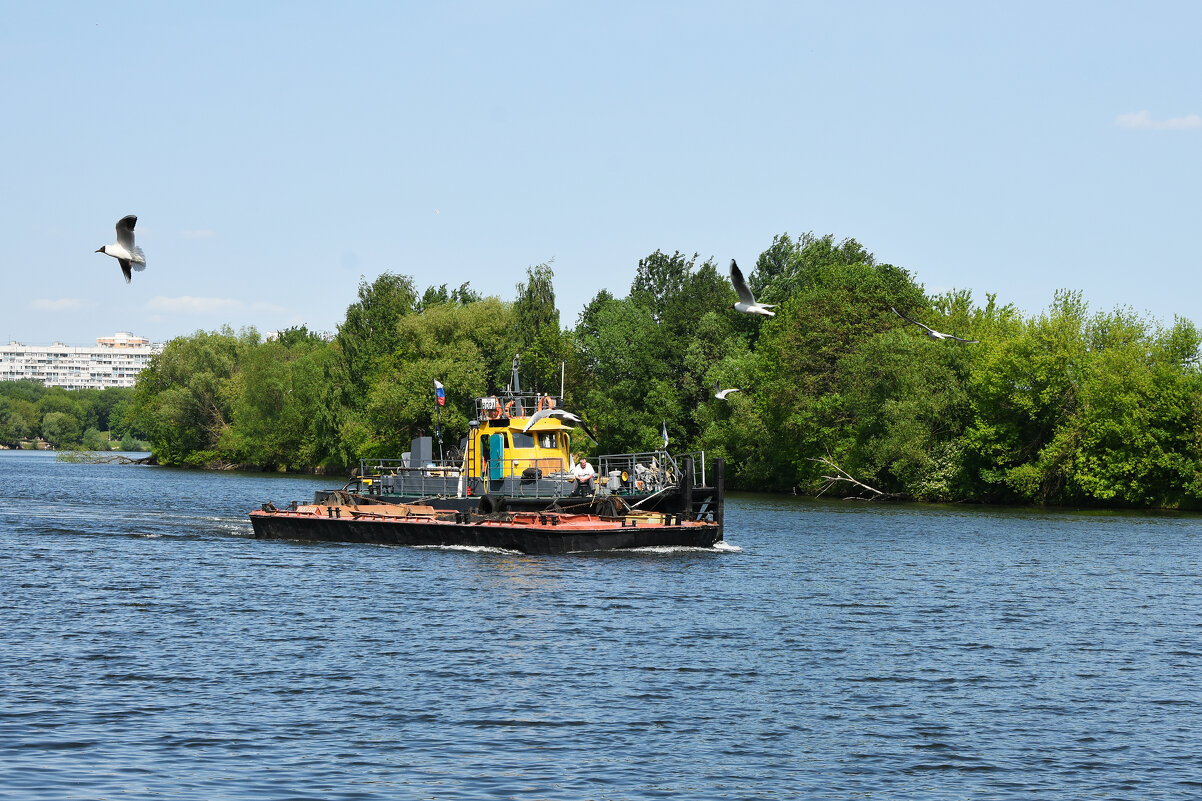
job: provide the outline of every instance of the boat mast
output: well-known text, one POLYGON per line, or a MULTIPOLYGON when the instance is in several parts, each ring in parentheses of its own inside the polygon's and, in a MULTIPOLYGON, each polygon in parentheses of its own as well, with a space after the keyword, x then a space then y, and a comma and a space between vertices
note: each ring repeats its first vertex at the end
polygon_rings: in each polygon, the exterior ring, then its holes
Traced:
POLYGON ((509 393, 516 395, 521 393, 519 373, 520 365, 520 361, 519 354, 515 353, 512 363, 512 369, 509 389, 509 393))

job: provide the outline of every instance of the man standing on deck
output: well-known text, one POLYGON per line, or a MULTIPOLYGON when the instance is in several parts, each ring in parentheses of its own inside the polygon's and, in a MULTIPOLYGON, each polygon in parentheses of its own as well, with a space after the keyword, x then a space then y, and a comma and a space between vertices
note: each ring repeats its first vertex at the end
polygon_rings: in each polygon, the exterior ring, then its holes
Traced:
POLYGON ((595 475, 595 471, 584 456, 581 456, 576 466, 572 469, 571 474, 576 484, 571 495, 573 496, 582 495, 590 495, 592 492, 592 480, 595 475))

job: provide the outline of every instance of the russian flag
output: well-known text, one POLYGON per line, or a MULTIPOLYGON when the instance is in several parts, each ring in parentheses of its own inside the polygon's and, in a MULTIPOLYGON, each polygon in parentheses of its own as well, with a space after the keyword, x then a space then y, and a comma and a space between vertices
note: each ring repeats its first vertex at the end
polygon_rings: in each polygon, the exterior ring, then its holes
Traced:
POLYGON ((441 406, 445 405, 445 392, 443 384, 437 380, 434 380, 434 387, 437 404, 441 406))

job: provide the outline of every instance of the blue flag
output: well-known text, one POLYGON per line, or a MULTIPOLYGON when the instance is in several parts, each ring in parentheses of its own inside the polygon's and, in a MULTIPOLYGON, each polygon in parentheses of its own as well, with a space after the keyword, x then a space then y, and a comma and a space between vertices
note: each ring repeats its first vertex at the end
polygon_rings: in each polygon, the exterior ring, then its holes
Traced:
POLYGON ((437 405, 441 406, 445 405, 445 392, 443 384, 437 380, 434 380, 434 386, 437 405))
POLYGON ((669 438, 666 426, 666 419, 663 423, 662 432, 663 448, 666 452, 669 442, 669 438))

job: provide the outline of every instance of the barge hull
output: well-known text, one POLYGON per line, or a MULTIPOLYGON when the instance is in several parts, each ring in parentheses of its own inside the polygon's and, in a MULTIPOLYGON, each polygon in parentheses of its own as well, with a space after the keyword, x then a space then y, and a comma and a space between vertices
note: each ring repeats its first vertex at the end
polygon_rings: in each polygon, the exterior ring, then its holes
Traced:
POLYGON ((334 518, 253 512, 250 516, 256 538, 414 546, 462 546, 495 548, 531 554, 554 554, 650 547, 684 547, 711 548, 723 538, 719 524, 687 522, 681 525, 628 526, 595 531, 570 531, 569 527, 480 524, 450 524, 435 522, 407 521, 401 524, 384 520, 334 518))

